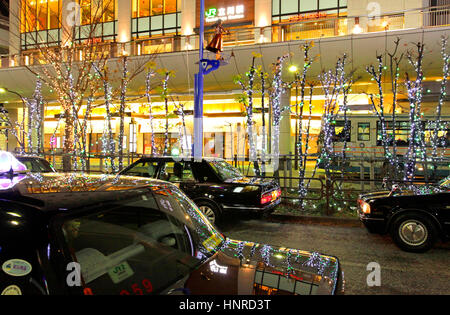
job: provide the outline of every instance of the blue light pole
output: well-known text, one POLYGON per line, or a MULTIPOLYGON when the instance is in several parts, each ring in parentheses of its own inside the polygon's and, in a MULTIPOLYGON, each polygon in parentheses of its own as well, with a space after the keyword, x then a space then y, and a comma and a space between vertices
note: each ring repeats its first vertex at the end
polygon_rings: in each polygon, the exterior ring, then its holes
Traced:
POLYGON ((201 160, 203 153, 203 94, 204 76, 213 71, 218 69, 221 63, 217 60, 205 59, 203 55, 204 30, 205 10, 204 0, 200 0, 200 17, 199 40, 199 72, 195 76, 194 106, 194 133, 193 156, 195 160, 201 160))
POLYGON ((203 58, 204 27, 205 9, 204 0, 200 0, 200 18, 199 41, 199 72, 195 76, 194 106, 194 141, 193 153, 194 159, 201 159, 203 154, 203 79, 204 75, 202 62, 203 58))

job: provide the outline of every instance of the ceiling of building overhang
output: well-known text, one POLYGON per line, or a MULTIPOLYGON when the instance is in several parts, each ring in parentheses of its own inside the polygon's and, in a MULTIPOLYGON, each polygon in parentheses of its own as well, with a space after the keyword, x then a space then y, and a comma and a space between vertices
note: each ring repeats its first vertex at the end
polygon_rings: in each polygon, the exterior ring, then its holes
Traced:
MULTIPOLYGON (((312 66, 308 73, 308 79, 317 81, 317 76, 324 70, 334 69, 337 59, 345 54, 348 56, 347 71, 353 70, 360 83, 371 81, 365 70, 368 65, 377 63, 376 56, 394 51, 394 42, 397 38, 401 39, 398 53, 405 53, 409 50, 413 52, 417 50, 415 44, 423 40, 426 48, 424 64, 425 76, 433 81, 442 76, 441 37, 450 35, 450 27, 440 28, 393 31, 355 35, 336 38, 326 38, 314 40, 314 46, 311 50, 311 56, 320 56, 312 66)), ((233 78, 238 74, 243 74, 248 71, 254 52, 263 55, 257 59, 256 64, 261 66, 266 72, 271 73, 272 65, 280 55, 291 54, 284 65, 283 76, 285 81, 293 80, 293 75, 288 69, 290 65, 295 65, 301 68, 303 64, 303 56, 300 46, 306 41, 292 41, 280 43, 272 43, 244 46, 226 47, 224 55, 229 56, 233 51, 234 57, 230 58, 228 64, 220 67, 220 69, 205 76, 204 81, 205 98, 239 93, 239 86, 234 83, 233 78)), ((169 87, 172 93, 176 95, 194 96, 194 74, 198 72, 198 51, 185 51, 187 52, 157 54, 155 61, 158 68, 163 68, 174 71, 175 75, 169 81, 169 87)), ((16 92, 26 97, 31 97, 35 88, 35 77, 29 70, 23 67, 0 69, 0 86, 16 92)), ((130 83, 128 95, 138 95, 143 96, 145 91, 145 74, 141 73, 130 83)), ((7 102, 11 103, 20 101, 16 95, 11 93, 0 94, 0 103, 7 102)), ((413 69, 404 56, 401 67, 401 78, 405 78, 405 72, 409 72, 413 77, 413 69)), ((130 57, 129 68, 133 70, 133 66, 147 57, 130 57)), ((108 66, 112 71, 120 65, 117 59, 111 59, 108 66)), ((42 94, 48 101, 56 99, 45 87, 42 94)), ((152 80, 152 86, 160 85, 160 76, 156 75, 152 80)), ((206 52, 205 57, 214 58, 214 56, 206 52)), ((115 85, 121 83, 118 78, 115 85)))

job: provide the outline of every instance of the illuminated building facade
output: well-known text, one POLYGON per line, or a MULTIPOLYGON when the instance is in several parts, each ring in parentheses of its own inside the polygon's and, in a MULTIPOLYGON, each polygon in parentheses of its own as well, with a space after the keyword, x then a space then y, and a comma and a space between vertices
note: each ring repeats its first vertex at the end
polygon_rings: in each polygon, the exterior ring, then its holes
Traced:
MULTIPOLYGON (((450 32, 450 2, 443 0, 362 1, 358 0, 205 0, 205 46, 214 34, 212 26, 219 18, 230 32, 224 39, 226 65, 205 77, 204 117, 204 155, 231 158, 236 155, 248 155, 248 145, 245 140, 246 120, 244 107, 237 99, 242 92, 233 79, 237 74, 245 74, 251 64, 253 52, 263 55, 255 63, 271 76, 271 66, 282 54, 291 54, 284 67, 283 78, 286 82, 292 81, 295 74, 289 71, 292 64, 301 69, 303 63, 300 45, 308 41, 314 41, 313 55, 320 55, 307 75, 314 80, 323 69, 332 69, 340 56, 347 53, 349 72, 355 69, 355 77, 359 78, 349 96, 349 102, 354 114, 370 114, 370 104, 366 93, 375 93, 377 88, 365 71, 365 67, 376 62, 376 54, 392 50, 395 39, 400 37, 403 50, 412 48, 404 45, 424 40, 427 48, 427 60, 440 60, 440 37, 450 32)), ((111 63, 125 53, 130 59, 130 63, 155 53, 157 67, 175 71, 175 76, 168 81, 172 97, 185 105, 187 131, 192 134, 194 74, 198 71, 198 36, 200 0, 105 0, 99 1, 77 0, 80 10, 75 19, 80 26, 74 40, 81 45, 88 39, 109 46, 111 63), (84 38, 82 29, 89 26, 93 16, 98 9, 103 11, 99 27, 93 39, 84 38)), ((73 2, 66 0, 10 0, 9 54, 1 57, 0 86, 29 98, 33 93, 36 80, 26 67, 39 66, 39 53, 35 45, 61 45, 64 40, 63 25, 73 17, 73 2)), ((145 79, 143 73, 130 84, 127 96, 125 152, 150 153, 152 125, 150 126, 144 93, 145 79)), ((46 149, 60 148, 63 142, 60 120, 60 107, 51 91, 43 89, 43 94, 47 102, 44 113, 44 145, 46 149)), ((101 106, 93 110, 89 123, 89 151, 93 154, 101 152, 101 138, 104 130, 105 112, 101 106)), ((295 152, 295 112, 284 111, 280 129, 280 154, 295 152)), ((264 99, 265 108, 263 120, 261 97, 256 91, 254 116, 257 132, 257 147, 263 140, 261 133, 262 121, 269 125, 272 117, 268 105, 270 101, 267 94, 264 99)), ((159 109, 164 104, 155 91, 152 102, 155 107, 154 131, 156 144, 160 149, 163 144, 165 113, 159 109)), ((13 120, 21 121, 24 117, 22 103, 15 93, 3 93, 0 98, 13 120)), ((427 62, 425 85, 433 96, 439 89, 439 79, 442 74, 442 65, 438 62, 427 62)), ((324 95, 318 86, 313 93, 312 133, 315 137, 319 133, 324 95)), ((169 132, 173 146, 181 133, 181 120, 179 116, 170 118, 169 132)), ((294 108, 297 100, 295 87, 282 94, 282 106, 294 108)), ((11 150, 18 145, 11 135, 3 135, 0 141, 2 148, 11 150)), ((369 137, 362 121, 351 128, 362 128, 358 140, 363 141, 369 137)), ((431 96, 424 103, 430 105, 429 114, 433 111, 435 100, 431 96)), ((118 117, 113 115, 113 130, 118 134, 118 117)), ((176 110, 172 103, 169 107, 171 114, 176 110)), ((193 142, 189 138, 184 144, 188 146, 193 142)), ((156 76, 152 84, 159 84, 156 76)))

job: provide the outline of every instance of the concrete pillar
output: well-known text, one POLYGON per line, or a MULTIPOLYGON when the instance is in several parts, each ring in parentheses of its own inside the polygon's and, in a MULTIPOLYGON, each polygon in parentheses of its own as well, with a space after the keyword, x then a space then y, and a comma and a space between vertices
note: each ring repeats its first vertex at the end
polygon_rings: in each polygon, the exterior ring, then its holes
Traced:
POLYGON ((255 11, 255 15, 254 19, 255 26, 260 28, 259 31, 255 31, 255 42, 260 43, 271 42, 272 36, 272 30, 271 26, 272 22, 272 0, 255 0, 254 7, 255 11))
POLYGON ((194 34, 194 29, 196 26, 196 0, 182 0, 181 3, 181 35, 183 36, 181 42, 181 50, 185 50, 196 49, 197 45, 196 43, 197 40, 191 37, 190 38, 186 37, 194 34))
MULTIPOLYGON (((291 140, 291 127, 290 110, 288 109, 282 112, 282 118, 280 122, 280 155, 286 155, 292 152, 291 145, 292 141, 291 140)), ((290 108, 291 102, 291 91, 286 89, 286 92, 281 95, 281 108, 290 108)))
MULTIPOLYGON (((424 26, 424 18, 422 10, 415 10, 410 12, 406 11, 405 14, 404 26, 406 29, 411 28, 420 28, 424 26)), ((429 3, 423 3, 429 1, 417 0, 408 0, 408 8, 414 9, 429 5, 429 3)))
POLYGON ((61 46, 64 46, 70 43, 72 35, 72 28, 76 23, 80 23, 80 12, 81 11, 77 10, 76 3, 71 0, 62 0, 61 7, 61 46))
POLYGON ((129 55, 131 54, 131 47, 130 43, 132 38, 131 35, 132 30, 131 29, 132 5, 131 0, 121 0, 116 2, 117 17, 118 21, 117 20, 118 34, 118 43, 128 43, 122 47, 121 51, 129 55))
POLYGON ((20 53, 20 49, 20 0, 10 0, 9 3, 9 54, 11 57, 20 53))

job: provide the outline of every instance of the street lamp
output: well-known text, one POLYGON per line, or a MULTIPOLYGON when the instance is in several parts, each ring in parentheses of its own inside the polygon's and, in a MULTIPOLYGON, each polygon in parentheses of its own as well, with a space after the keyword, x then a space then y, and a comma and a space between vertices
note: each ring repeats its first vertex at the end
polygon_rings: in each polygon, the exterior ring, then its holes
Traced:
POLYGON ((194 110, 194 130, 193 157, 196 159, 201 159, 203 154, 203 74, 203 67, 202 63, 203 57, 204 24, 205 16, 205 7, 204 0, 200 0, 200 16, 199 39, 199 72, 195 75, 194 110))
POLYGON ((205 7, 204 0, 200 0, 200 16, 199 39, 199 72, 195 76, 194 110, 194 134, 193 157, 197 160, 201 159, 203 154, 203 94, 204 76, 218 69, 220 65, 219 60, 215 60, 205 59, 203 53, 204 30, 205 12, 205 7))

